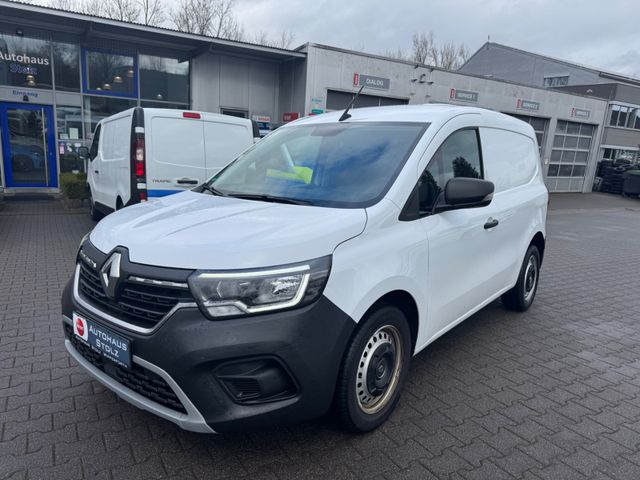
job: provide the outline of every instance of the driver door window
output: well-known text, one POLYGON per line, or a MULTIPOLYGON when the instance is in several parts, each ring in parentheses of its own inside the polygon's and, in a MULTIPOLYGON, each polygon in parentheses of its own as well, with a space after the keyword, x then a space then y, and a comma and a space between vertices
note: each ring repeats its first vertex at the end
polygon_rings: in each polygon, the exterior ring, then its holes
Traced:
POLYGON ((478 130, 474 129, 464 129, 456 132, 448 137, 435 153, 420 179, 420 212, 430 212, 443 191, 448 180, 455 177, 478 178, 483 178, 478 130))
POLYGON ((95 159, 98 153, 98 149, 99 141, 100 137, 101 125, 98 125, 95 131, 92 143, 90 149, 89 154, 89 158, 92 162, 95 159))

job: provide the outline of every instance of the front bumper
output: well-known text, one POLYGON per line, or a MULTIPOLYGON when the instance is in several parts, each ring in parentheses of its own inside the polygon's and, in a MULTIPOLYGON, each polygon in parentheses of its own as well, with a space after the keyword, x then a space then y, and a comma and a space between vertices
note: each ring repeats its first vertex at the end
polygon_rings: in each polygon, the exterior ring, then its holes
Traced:
POLYGON ((155 330, 148 334, 137 333, 108 321, 75 301, 72 280, 64 290, 62 304, 63 321, 69 324, 74 311, 132 340, 133 362, 136 368, 146 369, 161 377, 171 389, 184 408, 181 412, 168 408, 118 381, 116 375, 96 367, 72 344, 72 329, 65 327, 66 347, 70 353, 91 375, 128 402, 173 422, 185 429, 200 432, 219 432, 236 429, 258 428, 274 424, 304 420, 324 415, 331 405, 338 372, 346 346, 356 324, 352 319, 324 296, 314 303, 299 309, 237 319, 214 321, 206 319, 196 306, 178 309, 155 330), (234 387, 225 380, 236 365, 266 365, 259 379, 262 387, 278 389, 283 382, 288 385, 287 390, 268 398, 242 401, 234 387))

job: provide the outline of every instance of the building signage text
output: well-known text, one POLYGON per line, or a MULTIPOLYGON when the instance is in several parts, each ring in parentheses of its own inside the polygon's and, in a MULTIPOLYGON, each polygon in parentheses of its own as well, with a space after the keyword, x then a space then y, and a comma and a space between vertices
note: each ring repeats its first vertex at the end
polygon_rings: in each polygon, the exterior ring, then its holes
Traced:
POLYGON ((36 57, 25 54, 6 53, 0 52, 0 60, 15 62, 26 64, 34 64, 39 65, 48 66, 50 62, 49 58, 43 57, 36 57))
POLYGON ((299 113, 297 112, 284 112, 283 115, 283 122, 290 122, 298 119, 299 117, 299 113))
POLYGON ((390 79, 363 74, 358 73, 354 73, 353 80, 353 86, 363 86, 369 88, 384 90, 389 90, 390 86, 390 79))
POLYGON ((478 92, 469 91, 452 88, 450 91, 450 100, 455 100, 471 102, 477 102, 479 96, 478 92))
POLYGON ((516 107, 517 109, 533 111, 539 111, 540 107, 540 103, 528 100, 521 99, 517 99, 517 105, 516 107))
POLYGON ((573 107, 571 111, 571 115, 572 117, 585 118, 589 118, 590 116, 590 110, 584 109, 574 108, 573 107))

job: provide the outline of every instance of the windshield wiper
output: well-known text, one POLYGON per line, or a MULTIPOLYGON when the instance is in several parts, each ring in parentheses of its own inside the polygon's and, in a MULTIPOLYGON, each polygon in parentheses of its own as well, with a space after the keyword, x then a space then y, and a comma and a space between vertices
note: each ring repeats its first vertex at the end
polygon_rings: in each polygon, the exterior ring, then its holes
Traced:
POLYGON ((202 189, 207 191, 214 195, 219 196, 228 196, 227 194, 220 191, 216 189, 216 188, 205 183, 205 184, 200 185, 202 189))
POLYGON ((235 193, 231 193, 226 195, 231 197, 249 200, 258 200, 268 202, 289 204, 298 205, 313 205, 313 203, 309 201, 269 195, 265 194, 253 194, 235 193))

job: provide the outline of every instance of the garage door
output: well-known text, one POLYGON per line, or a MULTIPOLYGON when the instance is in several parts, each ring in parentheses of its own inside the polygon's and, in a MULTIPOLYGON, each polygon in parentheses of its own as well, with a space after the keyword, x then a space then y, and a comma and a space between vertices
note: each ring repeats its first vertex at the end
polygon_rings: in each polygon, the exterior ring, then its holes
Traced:
MULTIPOLYGON (((377 96, 371 95, 361 94, 356 101, 354 108, 395 105, 404 105, 408 104, 408 99, 403 99, 377 96)), ((327 95, 327 111, 344 110, 349 103, 353 98, 353 93, 328 90, 327 95)))
POLYGON ((589 158, 589 153, 596 129, 595 125, 558 120, 546 178, 548 190, 554 192, 582 192, 589 158))

